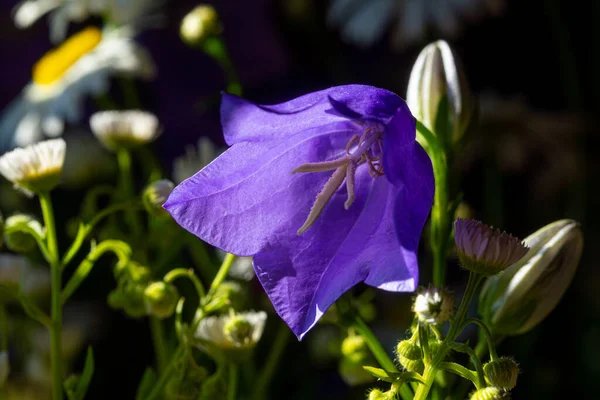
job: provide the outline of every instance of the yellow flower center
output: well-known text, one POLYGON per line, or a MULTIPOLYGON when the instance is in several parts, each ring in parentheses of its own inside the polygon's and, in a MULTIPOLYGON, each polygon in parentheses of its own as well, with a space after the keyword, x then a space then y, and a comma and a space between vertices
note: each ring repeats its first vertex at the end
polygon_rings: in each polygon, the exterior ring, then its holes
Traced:
POLYGON ((33 81, 38 84, 43 85, 51 84, 60 79, 66 71, 78 61, 83 56, 96 47, 102 38, 102 34, 99 28, 93 27, 89 27, 74 35, 68 39, 58 47, 45 54, 33 67, 33 81))

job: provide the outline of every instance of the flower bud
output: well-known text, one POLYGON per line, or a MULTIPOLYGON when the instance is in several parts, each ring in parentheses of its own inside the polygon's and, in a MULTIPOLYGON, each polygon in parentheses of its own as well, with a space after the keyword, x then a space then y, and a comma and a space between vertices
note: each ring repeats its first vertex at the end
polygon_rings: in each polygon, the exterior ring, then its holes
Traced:
POLYGON ((421 291, 416 298, 413 306, 413 310, 420 321, 429 324, 441 324, 449 320, 453 313, 454 301, 452 296, 443 290, 433 287, 421 291))
POLYGON ((447 42, 441 40, 430 44, 423 49, 416 61, 410 75, 407 92, 407 103, 414 116, 433 132, 436 132, 436 123, 441 100, 446 96, 448 103, 448 118, 442 117, 444 122, 449 121, 452 127, 452 131, 448 133, 450 143, 455 143, 460 140, 469 126, 474 113, 474 105, 470 91, 461 66, 460 61, 447 42))
POLYGON ((167 216, 170 214, 162 207, 168 197, 174 188, 174 184, 170 180, 164 179, 160 180, 156 181, 147 186, 142 195, 142 201, 147 212, 152 215, 158 217, 167 216))
POLYGON ((484 369, 485 376, 490 385, 509 390, 513 389, 516 386, 519 369, 517 364, 513 359, 506 357, 502 357, 496 360, 491 361, 484 365, 483 369, 484 369))
POLYGON ((499 275, 489 278, 483 286, 480 298, 479 309, 486 322, 495 333, 506 335, 518 335, 527 332, 538 324, 555 308, 571 282, 580 259, 583 247, 583 235, 578 222, 565 219, 548 225, 523 240, 530 249, 526 255, 499 275))
POLYGON ((522 243, 519 239, 497 229, 494 229, 478 221, 472 220, 458 219, 455 223, 455 242, 459 258, 463 267, 473 272, 486 276, 492 276, 504 270, 511 265, 524 257, 528 250, 528 247, 522 243))
POLYGON ((6 245, 8 249, 17 253, 27 253, 33 250, 36 246, 36 240, 28 233, 19 230, 26 227, 33 230, 41 236, 43 235, 43 229, 40 223, 32 217, 24 214, 18 214, 7 218, 5 224, 5 230, 6 232, 4 236, 6 245), (9 234, 8 232, 12 230, 9 234))
MULTIPOLYGON (((0 353, 0 388, 2 388, 7 379, 10 372, 10 369, 9 356, 7 351, 3 351, 1 352, 0 353)), ((5 334, 7 333, 2 333, 5 334)))
POLYGON ((338 372, 343 381, 349 386, 357 386, 362 385, 373 382, 375 379, 372 374, 368 372, 363 368, 361 363, 354 363, 351 359, 343 357, 340 361, 338 367, 338 372))
POLYGON ((195 8, 184 17, 181 23, 180 30, 180 35, 184 42, 191 46, 195 46, 202 45, 207 38, 221 34, 222 29, 219 17, 214 7, 207 5, 200 5, 195 8))
POLYGON ((356 364, 359 364, 369 357, 369 351, 365 339, 360 335, 352 335, 345 338, 342 342, 341 348, 341 352, 343 356, 356 364))
POLYGON ((510 393, 500 388, 492 386, 487 387, 478 390, 471 395, 470 400, 506 400, 510 399, 510 393))
POLYGON ((158 282, 154 282, 147 286, 144 292, 144 298, 146 305, 147 312, 159 318, 167 318, 171 316, 175 310, 179 297, 179 293, 174 285, 160 281, 158 282))
POLYGON ((408 360, 422 360, 423 356, 422 352, 419 346, 409 340, 403 340, 398 343, 397 348, 397 355, 404 358, 408 360))

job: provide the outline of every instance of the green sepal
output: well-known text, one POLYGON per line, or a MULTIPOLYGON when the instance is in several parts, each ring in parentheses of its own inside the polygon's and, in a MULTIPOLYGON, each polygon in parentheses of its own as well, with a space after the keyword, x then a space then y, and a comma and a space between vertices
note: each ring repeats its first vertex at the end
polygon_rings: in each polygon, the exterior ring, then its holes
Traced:
POLYGON ((413 372, 389 372, 379 368, 368 366, 363 366, 363 369, 370 373, 375 377, 383 381, 390 383, 401 383, 411 381, 417 382, 425 384, 424 380, 420 374, 413 372))

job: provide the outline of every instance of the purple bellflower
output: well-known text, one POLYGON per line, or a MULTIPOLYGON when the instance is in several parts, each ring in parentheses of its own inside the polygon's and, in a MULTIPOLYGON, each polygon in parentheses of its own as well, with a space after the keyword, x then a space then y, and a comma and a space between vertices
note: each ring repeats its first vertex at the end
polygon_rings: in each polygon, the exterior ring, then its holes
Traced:
POLYGON ((360 282, 388 291, 413 292, 418 284, 417 250, 420 234, 432 204, 434 183, 431 161, 416 140, 415 122, 404 100, 389 91, 364 85, 346 85, 311 93, 278 105, 258 105, 225 93, 221 108, 221 120, 226 141, 231 147, 202 170, 176 187, 164 206, 181 226, 210 244, 236 255, 252 256, 256 274, 279 315, 301 339, 331 305, 346 291, 360 282))

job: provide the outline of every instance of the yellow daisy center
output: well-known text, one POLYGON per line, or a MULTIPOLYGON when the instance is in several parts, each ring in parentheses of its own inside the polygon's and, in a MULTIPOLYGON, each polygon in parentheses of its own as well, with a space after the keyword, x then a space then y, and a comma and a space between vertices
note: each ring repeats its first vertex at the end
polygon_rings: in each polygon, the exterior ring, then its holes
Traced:
POLYGON ((45 54, 33 67, 33 81, 38 84, 43 85, 51 84, 60 79, 66 71, 78 61, 83 56, 96 47, 102 38, 102 34, 99 28, 93 27, 89 27, 74 35, 68 39, 58 47, 45 54))

